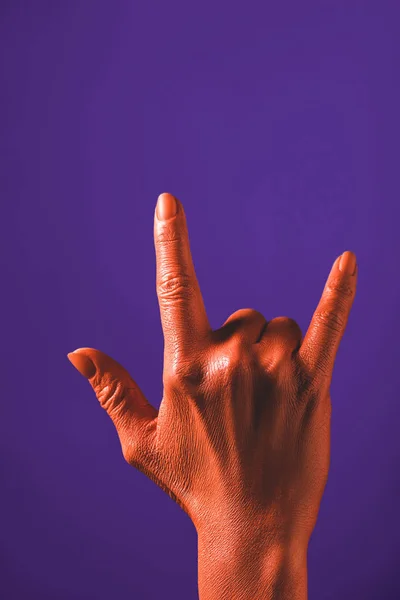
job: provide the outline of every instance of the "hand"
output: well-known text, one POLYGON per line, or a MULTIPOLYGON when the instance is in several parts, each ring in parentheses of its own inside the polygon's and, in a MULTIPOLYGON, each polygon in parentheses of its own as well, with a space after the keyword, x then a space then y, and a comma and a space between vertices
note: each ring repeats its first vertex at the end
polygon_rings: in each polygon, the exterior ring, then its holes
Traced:
POLYGON ((355 257, 350 251, 335 261, 309 328, 304 338, 298 325, 292 319, 281 317, 267 321, 259 312, 250 309, 238 310, 215 332, 210 327, 191 257, 185 214, 181 203, 167 193, 159 197, 154 225, 157 266, 157 291, 165 343, 163 380, 164 392, 158 412, 145 398, 139 387, 122 366, 98 350, 82 347, 67 357, 89 380, 101 405, 106 409, 116 427, 125 459, 146 474, 169 494, 189 515, 199 533, 214 532, 207 536, 210 553, 217 538, 220 552, 221 539, 229 533, 230 548, 236 535, 243 536, 243 530, 261 531, 270 544, 296 543, 306 546, 315 524, 328 473, 331 404, 329 390, 335 357, 344 332, 355 293, 357 279, 355 257))

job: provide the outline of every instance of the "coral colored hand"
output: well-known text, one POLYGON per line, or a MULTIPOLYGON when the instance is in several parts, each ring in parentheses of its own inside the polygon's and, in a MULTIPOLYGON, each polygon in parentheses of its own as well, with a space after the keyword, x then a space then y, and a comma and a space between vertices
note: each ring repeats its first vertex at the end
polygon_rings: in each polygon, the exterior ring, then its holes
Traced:
POLYGON ((117 430, 125 459, 143 472, 165 490, 190 516, 198 532, 209 531, 231 533, 230 544, 244 522, 264 532, 273 543, 291 539, 302 540, 307 544, 315 523, 328 472, 329 462, 331 401, 329 390, 335 357, 346 325, 356 289, 357 271, 354 253, 346 252, 335 261, 307 333, 303 340, 300 328, 292 319, 281 317, 268 321, 256 310, 244 309, 232 314, 220 329, 212 332, 206 313, 191 257, 186 221, 182 204, 169 194, 162 194, 159 199, 154 227, 157 268, 157 291, 165 343, 163 380, 164 394, 158 411, 146 400, 138 386, 122 366, 100 351, 82 347, 67 357, 89 380, 101 405, 106 409, 117 430), (168 219, 157 218, 158 212, 168 219))

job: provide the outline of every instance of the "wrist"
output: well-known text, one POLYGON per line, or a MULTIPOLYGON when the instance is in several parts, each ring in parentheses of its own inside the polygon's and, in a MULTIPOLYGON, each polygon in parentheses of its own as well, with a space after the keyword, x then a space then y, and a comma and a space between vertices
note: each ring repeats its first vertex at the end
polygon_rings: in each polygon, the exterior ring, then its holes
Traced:
POLYGON ((291 540, 277 540, 267 533, 259 529, 253 531, 236 529, 233 535, 226 529, 222 535, 214 531, 198 533, 198 580, 200 600, 307 600, 307 544, 291 540))

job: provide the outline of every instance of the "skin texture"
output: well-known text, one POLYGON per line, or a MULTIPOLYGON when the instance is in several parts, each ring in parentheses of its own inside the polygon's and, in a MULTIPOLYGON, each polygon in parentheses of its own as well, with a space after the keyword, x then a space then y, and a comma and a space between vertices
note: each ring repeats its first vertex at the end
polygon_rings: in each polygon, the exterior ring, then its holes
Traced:
POLYGON ((125 459, 148 476, 173 498, 190 517, 198 532, 198 551, 199 595, 201 600, 303 599, 307 597, 307 546, 316 521, 329 470, 331 400, 329 391, 336 354, 347 323, 356 288, 357 268, 354 253, 346 252, 334 262, 305 338, 296 322, 289 318, 280 317, 267 321, 263 315, 252 309, 237 310, 216 332, 210 327, 191 257, 186 219, 182 204, 168 193, 159 197, 154 222, 154 232, 157 266, 157 291, 164 337, 163 397, 158 411, 147 401, 136 382, 120 364, 95 348, 80 348, 67 357, 89 381, 102 407, 107 411, 117 430, 125 459))

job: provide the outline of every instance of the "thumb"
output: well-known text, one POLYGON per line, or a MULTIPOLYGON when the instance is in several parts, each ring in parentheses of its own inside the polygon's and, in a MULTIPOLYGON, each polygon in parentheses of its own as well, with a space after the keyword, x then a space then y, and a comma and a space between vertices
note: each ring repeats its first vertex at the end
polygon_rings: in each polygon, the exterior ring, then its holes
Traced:
POLYGON ((156 430, 158 411, 149 403, 140 389, 122 365, 101 351, 91 348, 80 348, 66 355, 68 359, 81 374, 88 379, 100 404, 106 411, 115 425, 120 441, 123 454, 126 460, 139 468, 147 462, 155 451, 156 430))

